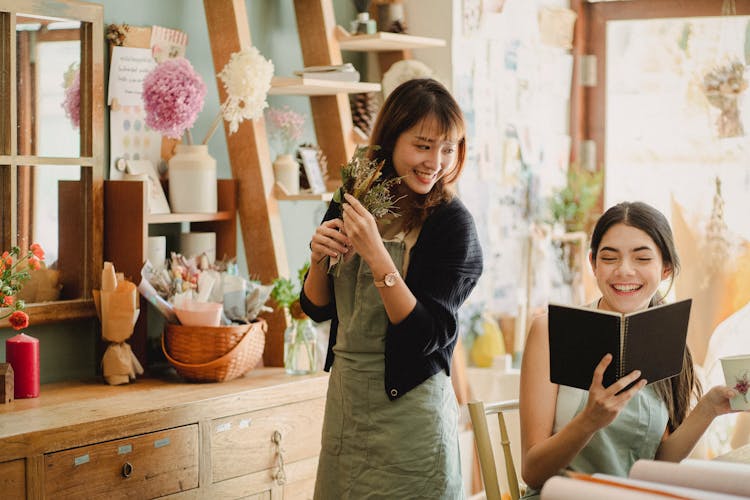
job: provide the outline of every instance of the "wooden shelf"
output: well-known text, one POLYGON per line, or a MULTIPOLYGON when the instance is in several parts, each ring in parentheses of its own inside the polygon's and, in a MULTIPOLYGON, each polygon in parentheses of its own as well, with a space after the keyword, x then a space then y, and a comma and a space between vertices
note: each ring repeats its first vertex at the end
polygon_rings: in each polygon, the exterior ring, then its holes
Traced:
POLYGON ((199 222, 220 221, 233 220, 235 215, 233 212, 227 211, 220 211, 215 213, 179 213, 157 214, 150 214, 146 216, 146 222, 149 224, 169 223, 190 222, 199 222))
POLYGON ((289 95, 312 96, 332 95, 344 93, 356 93, 379 92, 381 89, 380 83, 353 82, 313 79, 301 77, 274 77, 272 81, 271 88, 268 95, 289 95))
POLYGON ((367 52, 393 51, 413 49, 443 47, 446 45, 445 40, 404 34, 385 32, 378 32, 374 34, 366 35, 351 35, 342 27, 338 25, 336 33, 341 50, 367 52))
POLYGON ((307 192, 294 195, 289 194, 277 181, 274 186, 274 195, 278 201, 331 201, 333 194, 332 192, 318 193, 311 193, 307 192))

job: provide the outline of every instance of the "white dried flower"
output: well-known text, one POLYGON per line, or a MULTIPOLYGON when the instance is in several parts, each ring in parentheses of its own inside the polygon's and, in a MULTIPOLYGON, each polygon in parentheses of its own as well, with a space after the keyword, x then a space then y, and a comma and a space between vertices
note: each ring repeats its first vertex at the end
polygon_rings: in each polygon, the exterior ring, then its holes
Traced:
POLYGON ((218 75, 221 80, 228 95, 227 99, 222 105, 222 114, 224 119, 230 123, 230 133, 236 132, 241 121, 248 119, 256 119, 262 117, 262 112, 268 105, 266 98, 271 85, 274 69, 273 63, 269 60, 265 59, 255 47, 251 47, 232 54, 229 61, 218 75))

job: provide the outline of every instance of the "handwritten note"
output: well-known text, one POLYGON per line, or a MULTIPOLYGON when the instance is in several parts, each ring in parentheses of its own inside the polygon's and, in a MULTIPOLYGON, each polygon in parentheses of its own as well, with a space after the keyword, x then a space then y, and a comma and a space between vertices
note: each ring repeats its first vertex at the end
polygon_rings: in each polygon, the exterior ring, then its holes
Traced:
POLYGON ((115 46, 112 53, 108 93, 108 104, 112 105, 114 99, 122 106, 142 104, 141 97, 143 81, 148 74, 156 65, 150 49, 115 46))

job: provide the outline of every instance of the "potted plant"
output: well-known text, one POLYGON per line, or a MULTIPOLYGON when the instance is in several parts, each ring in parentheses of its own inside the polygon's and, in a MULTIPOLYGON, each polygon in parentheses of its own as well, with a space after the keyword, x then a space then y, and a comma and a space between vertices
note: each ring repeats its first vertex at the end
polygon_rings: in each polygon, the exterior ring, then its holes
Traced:
POLYGON ((602 171, 593 172, 583 168, 577 164, 571 164, 568 169, 566 185, 553 194, 549 202, 549 207, 551 215, 551 223, 563 226, 566 232, 585 231, 594 218, 593 210, 597 204, 602 188, 602 171))

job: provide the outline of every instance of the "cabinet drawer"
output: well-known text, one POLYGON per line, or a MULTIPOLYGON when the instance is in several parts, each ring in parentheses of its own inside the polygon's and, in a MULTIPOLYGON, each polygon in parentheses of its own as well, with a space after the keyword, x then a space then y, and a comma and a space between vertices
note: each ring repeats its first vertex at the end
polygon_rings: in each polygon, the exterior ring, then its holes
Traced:
POLYGON ((281 447, 284 452, 284 462, 288 463, 319 455, 325 398, 315 399, 213 420, 211 424, 211 457, 213 482, 219 481, 263 470, 275 470, 277 463, 277 446, 272 439, 277 430, 281 438, 281 447))
POLYGON ((188 426, 171 429, 49 454, 45 456, 45 493, 48 498, 123 498, 127 497, 152 498, 198 487, 198 425, 188 426))
POLYGON ((26 499, 25 465, 25 459, 16 460, 0 463, 0 491, 3 499, 7 500, 26 499))

